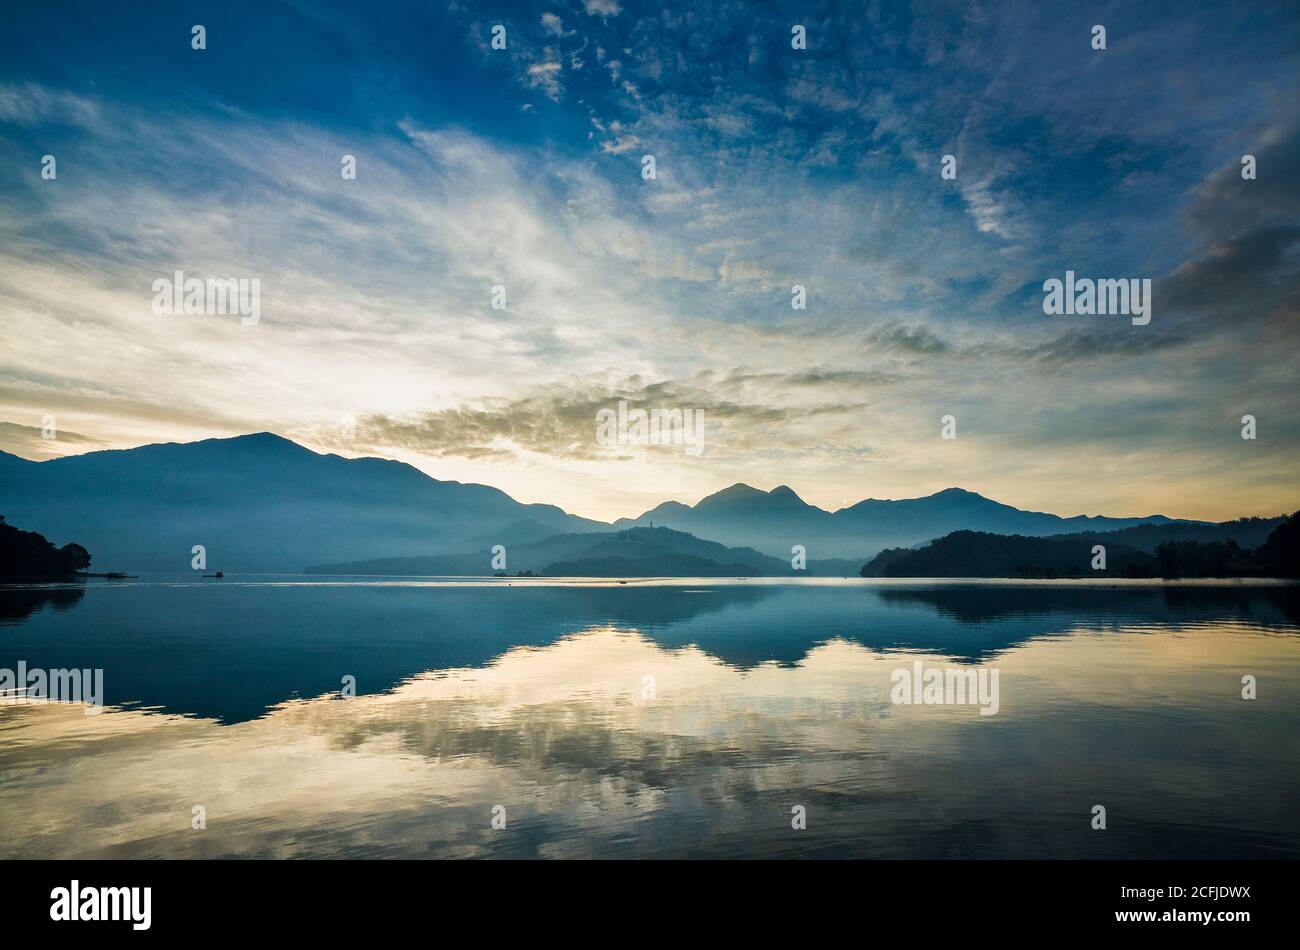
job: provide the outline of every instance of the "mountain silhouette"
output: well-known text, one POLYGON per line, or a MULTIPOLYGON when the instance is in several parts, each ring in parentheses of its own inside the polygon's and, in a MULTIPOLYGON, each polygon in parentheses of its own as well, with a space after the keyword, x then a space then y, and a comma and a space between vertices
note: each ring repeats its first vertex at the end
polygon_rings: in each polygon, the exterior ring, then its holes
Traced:
POLYGON ((1284 563, 1295 546, 1286 544, 1287 534, 1277 532, 1289 519, 1250 518, 1213 525, 1170 523, 1109 531, 1032 537, 960 530, 915 548, 887 548, 860 569, 863 577, 1050 577, 1263 576, 1281 570, 1286 577, 1284 563), (1273 556, 1252 558, 1249 551, 1275 538, 1273 556), (1098 544, 1105 550, 1105 566, 1092 567, 1098 544))
POLYGON ((0 453, 1 500, 9 518, 57 541, 75 539, 94 552, 97 564, 129 570, 190 571, 193 546, 204 546, 208 569, 254 572, 298 572, 307 564, 339 559, 358 559, 465 549, 475 537, 497 530, 507 544, 510 526, 529 522, 552 534, 608 527, 543 504, 520 504, 498 488, 434 479, 405 463, 375 458, 350 459, 317 453, 271 433, 260 433, 233 438, 160 444, 32 462, 0 453))
POLYGON ((788 557, 792 545, 803 544, 810 558, 869 557, 888 547, 908 547, 963 529, 993 533, 1040 536, 1087 531, 1107 531, 1147 524, 1170 524, 1174 520, 1162 515, 1128 518, 1076 516, 1067 518, 1040 512, 1024 511, 959 488, 950 488, 925 497, 899 500, 868 499, 833 513, 809 504, 785 484, 766 492, 740 483, 706 497, 692 507, 676 502, 665 502, 634 519, 619 519, 614 526, 663 525, 730 545, 751 547, 768 554, 788 557))
MULTIPOLYGON (((811 574, 814 563, 846 558, 854 564, 826 568, 825 573, 850 574, 884 548, 912 547, 961 529, 1033 537, 1175 523, 1161 514, 1137 518, 1071 517, 1021 510, 955 487, 925 497, 893 501, 869 499, 833 512, 809 504, 785 484, 768 491, 735 484, 690 505, 672 500, 614 525, 574 516, 553 505, 520 503, 494 487, 434 479, 406 463, 376 458, 349 459, 315 452, 269 432, 231 438, 149 445, 34 462, 0 452, 0 504, 11 519, 59 543, 75 540, 95 552, 96 563, 115 570, 190 571, 193 546, 204 546, 208 570, 296 573, 313 564, 474 555, 501 543, 515 556, 521 546, 564 536, 656 526, 779 560, 788 567, 794 545, 804 546, 811 574)), ((718 560, 718 552, 691 552, 679 538, 655 559, 685 554, 727 565, 740 564, 768 573, 752 556, 718 560)), ((542 570, 557 563, 590 560, 569 542, 555 545, 555 556, 529 568, 510 557, 510 570, 542 570)), ((422 570, 417 573, 488 573, 484 565, 471 570, 422 570)))
MULTIPOLYGON (((857 563, 846 559, 809 561, 804 569, 794 570, 790 560, 767 556, 749 548, 732 548, 667 528, 658 527, 560 535, 506 547, 506 573, 531 572, 547 576, 598 577, 855 576, 857 563)), ((358 562, 323 564, 307 568, 305 574, 412 576, 482 576, 493 573, 491 546, 485 542, 478 550, 456 555, 386 558, 358 562)))

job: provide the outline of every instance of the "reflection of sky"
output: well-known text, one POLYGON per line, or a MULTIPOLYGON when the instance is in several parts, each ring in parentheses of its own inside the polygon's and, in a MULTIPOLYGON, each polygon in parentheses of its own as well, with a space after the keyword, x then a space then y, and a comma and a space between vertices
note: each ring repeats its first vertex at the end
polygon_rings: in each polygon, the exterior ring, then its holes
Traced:
POLYGON ((832 639, 790 667, 768 662, 740 671, 695 648, 666 649, 637 632, 596 626, 547 646, 515 648, 482 669, 451 669, 425 674, 384 695, 293 701, 260 719, 233 725, 130 711, 87 716, 74 707, 9 705, 0 712, 0 854, 32 856, 619 855, 1124 856, 1300 854, 1300 830, 1294 806, 1299 790, 1300 655, 1294 641, 1242 623, 1101 632, 1087 627, 1013 648, 988 663, 1000 670, 1001 712, 981 718, 976 707, 895 707, 888 702, 890 672, 915 658, 832 639), (1101 835, 1087 827, 1093 803, 1106 804, 1112 829, 1101 835), (1246 671, 1259 676, 1259 700, 1241 701, 1239 679, 1246 671), (790 807, 808 807, 808 831, 790 830, 790 807), (189 830, 194 804, 207 807, 208 830, 189 830), (507 810, 507 829, 490 829, 491 808, 507 810), (653 677, 654 698, 643 698, 646 677, 653 677))
POLYGON ((57 599, 42 608, 33 591, 0 591, 0 624, 9 624, 0 643, 0 664, 105 669, 106 701, 234 722, 257 717, 288 698, 316 696, 337 688, 342 674, 354 675, 359 693, 381 692, 423 671, 486 666, 516 646, 545 647, 570 634, 599 625, 637 631, 664 648, 693 647, 741 671, 769 661, 797 665, 819 644, 840 639, 877 651, 915 650, 975 663, 1035 638, 1063 635, 1072 629, 1211 624, 1240 620, 1288 631, 1300 624, 1300 589, 1281 585, 1124 583, 932 583, 819 579, 776 582, 711 580, 567 585, 548 580, 527 583, 421 582, 302 583, 269 578, 228 578, 219 585, 147 580, 87 585, 73 600, 57 599))

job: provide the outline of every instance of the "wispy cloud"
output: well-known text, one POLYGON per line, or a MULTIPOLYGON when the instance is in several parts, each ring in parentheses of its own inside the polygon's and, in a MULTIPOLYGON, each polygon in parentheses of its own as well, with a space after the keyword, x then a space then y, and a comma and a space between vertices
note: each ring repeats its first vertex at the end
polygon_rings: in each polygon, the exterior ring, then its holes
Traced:
MULTIPOLYGON (((1078 505, 1129 509, 1178 483, 1192 515, 1226 515, 1281 502, 1300 467, 1286 396, 1297 384, 1299 126, 1283 112, 1300 66, 1284 40, 1297 14, 1263 6, 1210 28, 1190 10, 1116 10, 1104 55, 1088 48, 1088 17, 1069 9, 986 6, 955 11, 820 2, 800 14, 809 48, 790 48, 791 14, 762 8, 572 0, 543 6, 508 3, 498 12, 410 5, 401 14, 447 41, 436 71, 422 45, 343 5, 285 14, 295 39, 273 80, 255 62, 216 77, 184 48, 158 57, 152 82, 105 74, 101 61, 55 65, 23 58, 0 87, 0 302, 0 415, 28 434, 50 410, 71 430, 110 445, 261 429, 297 434, 319 446, 400 456, 440 476, 487 482, 592 515, 621 515, 668 492, 688 496, 774 471, 825 504, 961 484, 1044 509, 1068 492, 1078 505), (701 463, 663 453, 611 453, 593 442, 594 412, 617 398, 703 408, 719 436, 701 463), (1150 327, 1042 314, 1041 282, 1068 269, 1092 276, 1153 278, 1156 312, 1150 327), (210 316, 159 316, 150 310, 152 280, 180 269, 191 275, 261 278, 263 319, 256 328, 210 316), (1247 460, 1232 423, 1247 411, 1268 419, 1247 460), (284 76, 331 75, 329 97, 284 76), (961 437, 939 445, 938 419, 955 413, 961 437), (1234 496, 1233 466, 1251 473, 1249 498, 1234 496), (1258 180, 1241 180, 1240 154, 1257 156, 1258 180), (58 180, 40 178, 39 157, 58 156, 58 180), (491 27, 508 27, 507 49, 491 48, 491 27), (956 157, 956 180, 939 177, 942 155, 956 157), (357 159, 356 180, 339 175, 342 155, 357 159), (340 441, 342 419, 356 420, 357 439, 340 441), (642 155, 655 157, 656 178, 642 178, 642 155), (793 285, 805 288, 807 309, 792 308, 793 285), (506 309, 490 306, 494 287, 505 288, 506 309)), ((128 55, 142 42, 125 25, 114 37, 128 55)), ((257 44, 287 39, 270 23, 257 44)), ((43 28, 22 14, 18 33, 43 28)))

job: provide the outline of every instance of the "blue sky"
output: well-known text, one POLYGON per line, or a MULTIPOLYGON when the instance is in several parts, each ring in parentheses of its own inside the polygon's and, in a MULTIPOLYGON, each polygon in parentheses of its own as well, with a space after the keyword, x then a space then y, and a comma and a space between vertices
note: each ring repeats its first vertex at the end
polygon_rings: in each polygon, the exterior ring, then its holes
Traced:
POLYGON ((144 3, 117 8, 59 2, 14 8, 0 38, 0 413, 0 446, 30 457, 269 429, 324 450, 405 458, 436 477, 480 481, 597 518, 633 514, 669 497, 689 502, 739 479, 764 488, 784 483, 829 509, 870 497, 909 497, 955 485, 1051 512, 1223 517, 1294 509, 1300 427, 1294 417, 1300 253, 1299 11, 1289 3, 689 4, 575 1, 513 4, 144 3), (197 276, 260 278, 263 320, 253 328, 223 317, 154 314, 151 281, 179 269, 197 276), (1082 276, 1153 279, 1153 321, 1044 315, 1042 282, 1070 269, 1082 276), (704 409, 707 450, 595 445, 595 413, 622 398, 646 407, 704 409), (1240 416, 1257 416, 1259 439, 1240 439, 1240 416), (958 439, 939 440, 942 415, 957 417, 958 439), (488 307, 491 286, 507 287, 508 310, 488 307), (808 310, 790 309, 794 283, 808 287, 808 310), (1258 179, 1241 180, 1240 158, 1257 156, 1258 179), (357 156, 356 181, 339 176, 341 155, 357 156), (206 26, 207 50, 190 48, 191 25, 206 26), (941 155, 956 156, 957 179, 940 178, 941 155), (792 25, 807 28, 807 50, 791 49, 792 25), (40 178, 44 154, 57 157, 57 180, 40 178), (506 26, 507 49, 489 47, 493 25, 506 26), (58 419, 59 440, 41 438, 44 417, 58 419), (1106 27, 1107 49, 1091 48, 1092 25, 1106 27), (639 175, 645 154, 656 157, 656 180, 639 175))

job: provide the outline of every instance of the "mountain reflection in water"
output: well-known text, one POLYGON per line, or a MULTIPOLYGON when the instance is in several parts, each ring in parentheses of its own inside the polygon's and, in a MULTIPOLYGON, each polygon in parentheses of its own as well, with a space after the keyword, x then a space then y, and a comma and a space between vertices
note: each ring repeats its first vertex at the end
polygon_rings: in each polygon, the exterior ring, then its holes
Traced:
POLYGON ((0 704, 0 856, 412 856, 1251 857, 1300 855, 1299 642, 1294 588, 1055 585, 731 584, 704 582, 629 586, 297 584, 238 581, 232 584, 88 585, 79 602, 29 611, 0 625, 0 666, 103 667, 110 711, 92 717, 73 706, 0 704), (918 658, 937 666, 997 667, 1001 686, 999 714, 982 718, 975 706, 903 706, 890 703, 890 673, 918 658), (1089 823, 1093 803, 1106 804, 1111 827, 1095 833, 1089 823), (1259 699, 1242 700, 1239 680, 1247 672, 1259 678, 1259 699), (341 677, 355 675, 360 696, 338 700, 341 677), (807 830, 790 828, 794 805, 807 807, 807 830), (191 830, 193 806, 206 808, 207 829, 191 830), (507 828, 490 827, 494 805, 506 808, 507 828))

